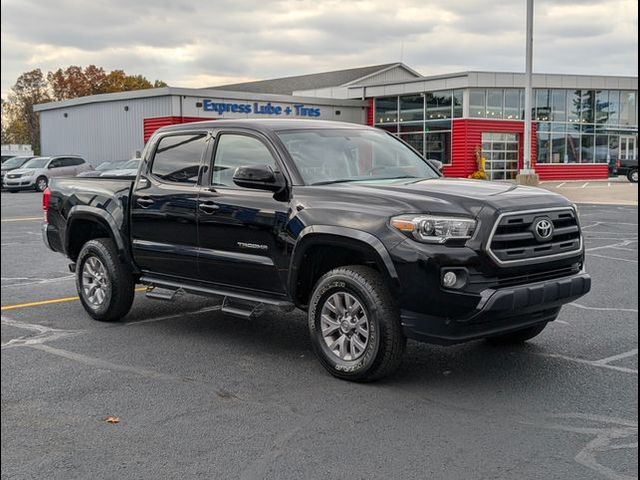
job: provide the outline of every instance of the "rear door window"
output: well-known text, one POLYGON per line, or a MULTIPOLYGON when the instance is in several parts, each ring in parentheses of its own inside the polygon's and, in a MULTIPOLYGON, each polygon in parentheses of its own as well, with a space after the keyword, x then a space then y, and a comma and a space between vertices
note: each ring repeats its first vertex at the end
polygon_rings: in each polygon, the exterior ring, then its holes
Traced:
POLYGON ((191 133, 185 134, 165 136, 161 138, 157 146, 151 168, 151 174, 163 181, 175 183, 196 184, 198 180, 198 173, 203 154, 206 148, 206 141, 207 135, 203 133, 191 133))

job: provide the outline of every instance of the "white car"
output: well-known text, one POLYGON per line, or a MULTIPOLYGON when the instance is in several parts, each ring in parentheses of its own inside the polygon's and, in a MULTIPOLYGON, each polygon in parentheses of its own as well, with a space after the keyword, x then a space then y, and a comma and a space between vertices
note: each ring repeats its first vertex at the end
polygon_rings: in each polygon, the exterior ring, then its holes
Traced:
POLYGON ((72 177, 84 171, 93 169, 93 167, 82 158, 78 156, 53 156, 49 157, 37 157, 30 160, 18 169, 13 170, 7 173, 3 180, 3 186, 11 192, 16 192, 21 190, 34 189, 41 192, 46 189, 51 178, 62 177, 72 177))

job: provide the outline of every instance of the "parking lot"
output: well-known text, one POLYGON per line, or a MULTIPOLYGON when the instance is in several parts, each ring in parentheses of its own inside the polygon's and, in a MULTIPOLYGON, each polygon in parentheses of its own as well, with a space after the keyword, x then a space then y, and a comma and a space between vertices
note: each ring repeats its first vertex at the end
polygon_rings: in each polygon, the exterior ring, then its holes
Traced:
MULTIPOLYGON (((172 304, 148 299, 139 291, 130 314, 121 324, 103 324, 90 320, 76 298, 74 280, 63 257, 47 250, 40 236, 40 195, 34 193, 2 194, 2 478, 181 478, 190 477, 254 479, 286 478, 413 479, 490 478, 637 479, 638 345, 638 230, 637 187, 630 184, 627 205, 579 205, 587 249, 587 269, 594 278, 591 294, 564 308, 558 320, 526 346, 501 348, 478 342, 448 348, 410 342, 401 369, 392 378, 373 384, 356 384, 332 379, 313 358, 303 313, 270 315, 254 320, 237 319, 215 312, 215 301, 185 295, 172 304)), ((611 200, 586 185, 577 201, 611 200)), ((562 194, 570 188, 547 185, 562 194)))

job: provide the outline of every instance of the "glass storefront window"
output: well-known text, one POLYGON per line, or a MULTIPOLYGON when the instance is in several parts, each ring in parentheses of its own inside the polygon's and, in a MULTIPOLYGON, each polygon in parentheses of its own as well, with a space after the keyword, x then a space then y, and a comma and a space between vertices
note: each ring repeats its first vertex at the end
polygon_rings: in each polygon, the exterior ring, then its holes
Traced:
POLYGON ((452 91, 443 91, 441 92, 430 92, 425 95, 426 101, 426 120, 435 120, 451 118, 452 95, 452 91))
POLYGON ((423 135, 421 131, 420 133, 402 134, 399 135, 400 138, 407 143, 417 151, 421 155, 423 155, 423 135))
POLYGON ((566 135, 563 133, 551 133, 551 163, 565 163, 566 147, 566 135))
POLYGON ((595 156, 594 158, 596 163, 606 163, 610 160, 609 153, 609 139, 607 135, 596 135, 595 140, 595 156))
POLYGON ((499 119, 503 118, 503 97, 504 91, 501 89, 487 89, 487 118, 495 118, 499 119))
POLYGON ((398 97, 386 97, 384 98, 376 98, 375 103, 375 123, 394 123, 398 121, 398 97))
POLYGON ((580 121, 581 101, 582 101, 581 94, 581 90, 573 90, 567 92, 567 118, 568 122, 572 123, 576 123, 580 121))
POLYGON ((591 90, 582 90, 581 104, 580 109, 580 115, 581 123, 586 123, 590 124, 594 123, 594 111, 595 91, 591 90))
POLYGON ((629 91, 620 92, 620 125, 629 126, 633 125, 637 125, 636 112, 636 97, 635 92, 629 91))
POLYGON ((595 135, 581 135, 581 163, 594 163, 594 158, 595 135))
POLYGON ((619 125, 620 97, 620 92, 613 90, 609 92, 609 104, 607 125, 619 125))
POLYGON ((438 132, 430 132, 425 134, 424 153, 424 157, 427 159, 432 159, 437 160, 445 164, 451 163, 451 131, 440 131, 438 132))
POLYGON ((567 117, 566 112, 566 90, 551 90, 551 117, 554 122, 565 122, 567 117))
POLYGON ((421 95, 413 95, 409 96, 399 96, 400 106, 400 122, 417 121, 422 121, 424 118, 424 97, 421 95))
POLYGON ((486 118, 486 91, 483 89, 471 89, 469 95, 470 98, 469 103, 469 113, 470 117, 479 118, 486 118))
POLYGON ((454 90, 452 99, 453 107, 453 118, 459 118, 463 117, 463 90, 454 90))
POLYGON ((566 157, 567 163, 580 163, 580 137, 579 133, 575 132, 569 132, 566 137, 566 157))
POLYGON ((609 115, 609 90, 598 90, 595 94, 595 123, 600 124, 604 124, 607 122, 609 115))
POLYGON ((535 113, 533 119, 541 121, 549 121, 550 119, 551 111, 549 93, 549 89, 537 89, 535 92, 535 113))
POLYGON ((519 106, 520 91, 516 89, 506 89, 504 92, 504 114, 503 118, 508 119, 520 119, 520 104, 519 106))
POLYGON ((549 159, 551 148, 550 134, 545 132, 537 134, 537 154, 536 163, 549 163, 549 159))

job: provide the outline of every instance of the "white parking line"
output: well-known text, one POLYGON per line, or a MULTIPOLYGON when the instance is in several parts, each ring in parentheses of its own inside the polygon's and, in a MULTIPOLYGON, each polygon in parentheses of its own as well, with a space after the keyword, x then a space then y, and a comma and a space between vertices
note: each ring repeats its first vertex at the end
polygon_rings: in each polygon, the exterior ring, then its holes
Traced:
POLYGON ((602 359, 596 361, 595 363, 602 365, 606 365, 612 362, 624 359, 630 357, 638 355, 638 348, 626 352, 615 355, 602 359))
POLYGON ((548 358, 559 359, 572 362, 586 365, 599 368, 607 369, 619 372, 631 374, 638 375, 638 370, 629 368, 606 364, 599 363, 599 361, 595 361, 558 354, 552 353, 528 352, 533 355, 540 356, 548 358))
POLYGON ((562 188, 566 183, 567 182, 563 182, 558 185, 557 186, 556 188, 562 188))
POLYGON ((603 255, 595 254, 591 253, 587 253, 587 255, 611 260, 616 260, 630 263, 634 263, 636 264, 639 262, 636 260, 628 259, 603 255))
POLYGON ((567 305, 581 309, 595 311, 615 311, 619 312, 638 313, 638 309, 624 308, 618 308, 598 307, 594 307, 583 305, 578 303, 572 302, 567 305))
POLYGON ((584 189, 585 188, 589 185, 589 182, 585 182, 580 188, 584 189))

